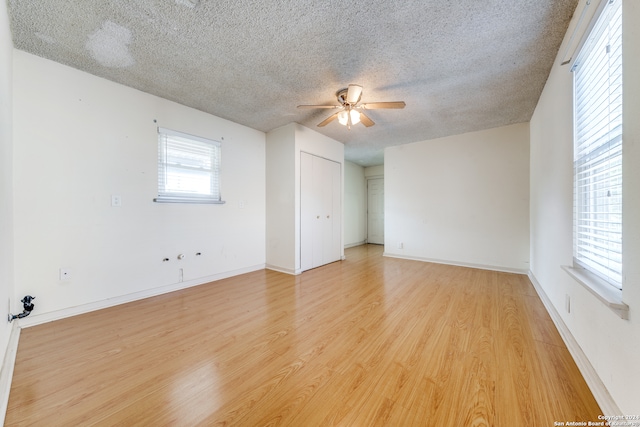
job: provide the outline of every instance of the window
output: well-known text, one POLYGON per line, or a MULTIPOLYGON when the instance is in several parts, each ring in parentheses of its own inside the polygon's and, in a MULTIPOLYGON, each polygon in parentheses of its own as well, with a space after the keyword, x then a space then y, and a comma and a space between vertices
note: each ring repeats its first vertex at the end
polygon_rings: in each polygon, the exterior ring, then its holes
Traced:
POLYGON ((608 0, 580 51, 573 68, 574 76, 574 263, 595 274, 617 289, 622 289, 622 84, 622 9, 621 0, 608 0))
POLYGON ((160 202, 189 203, 221 203, 219 174, 220 170, 220 142, 190 135, 163 128, 158 128, 158 197, 153 201, 160 202))

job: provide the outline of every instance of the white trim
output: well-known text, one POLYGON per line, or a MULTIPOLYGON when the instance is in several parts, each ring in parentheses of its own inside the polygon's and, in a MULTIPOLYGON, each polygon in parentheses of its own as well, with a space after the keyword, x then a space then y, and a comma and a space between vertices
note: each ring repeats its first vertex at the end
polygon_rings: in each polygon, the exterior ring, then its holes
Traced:
POLYGON ((221 147, 221 141, 208 138, 202 137, 186 133, 173 130, 168 128, 158 127, 157 129, 159 134, 165 134, 182 138, 189 139, 209 144, 213 144, 218 147, 221 147))
POLYGON ((184 197, 158 196, 152 200, 157 203, 165 203, 200 204, 225 204, 225 201, 216 199, 208 198, 190 197, 186 196, 184 197))
POLYGON ((77 315, 139 300, 172 292, 220 280, 227 278, 260 270, 265 268, 265 264, 260 264, 196 279, 164 286, 107 299, 64 309, 36 315, 33 314, 20 320, 20 327, 25 328, 77 315))
MULTIPOLYGON (((344 248, 347 249, 353 247, 361 246, 366 244, 366 240, 363 241, 354 243, 352 243, 344 245, 344 248)), ((344 260, 344 257, 343 258, 344 260)))
POLYGON ((421 257, 407 256, 386 252, 384 252, 382 256, 411 260, 426 262, 449 265, 465 267, 486 270, 520 274, 526 275, 528 270, 497 266, 470 263, 454 261, 435 259, 421 257))
POLYGON ((10 334, 0 374, 0 420, 4 426, 4 422, 8 405, 8 404, 14 369, 17 352, 18 348, 20 332, 21 330, 17 322, 13 322, 10 334))
POLYGON ((292 275, 297 275, 301 273, 302 272, 298 269, 292 269, 280 267, 274 265, 268 264, 266 264, 265 268, 270 270, 279 272, 292 275))
POLYGON ((576 22, 577 13, 579 9, 577 7, 573 18, 567 31, 567 35, 571 30, 571 35, 563 44, 561 61, 560 65, 564 65, 569 64, 569 71, 575 63, 578 53, 584 44, 594 25, 597 18, 607 2, 607 0, 586 0, 581 8, 582 10, 576 22), (589 7, 595 2, 597 7, 589 7), (576 21, 575 25, 572 24, 576 21))
POLYGON ((566 272, 606 306, 618 315, 621 319, 628 320, 629 306, 622 301, 622 291, 617 289, 594 274, 583 268, 567 266, 560 266, 566 272))
POLYGON ((588 358, 570 331, 553 305, 551 301, 531 271, 529 271, 528 276, 568 349, 585 380, 601 409, 604 415, 612 416, 622 414, 620 410, 590 362, 588 358))

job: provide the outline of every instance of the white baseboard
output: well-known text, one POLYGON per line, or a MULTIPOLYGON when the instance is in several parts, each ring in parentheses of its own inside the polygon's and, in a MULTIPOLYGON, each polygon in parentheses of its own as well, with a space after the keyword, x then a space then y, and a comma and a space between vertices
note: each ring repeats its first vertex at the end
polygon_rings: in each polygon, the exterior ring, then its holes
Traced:
POLYGON ((283 273, 292 275, 296 275, 301 274, 301 271, 297 269, 293 269, 285 268, 269 264, 266 264, 265 268, 271 270, 283 273))
POLYGON ((443 260, 411 256, 406 256, 399 254, 384 251, 383 256, 395 258, 411 260, 441 264, 458 266, 478 269, 511 273, 527 275, 527 269, 518 269, 506 267, 488 265, 468 263, 462 262, 443 260))
POLYGON ((20 327, 25 328, 69 317, 122 304, 131 302, 196 286, 255 271, 266 268, 264 264, 260 264, 196 279, 159 287, 121 296, 46 313, 34 315, 34 314, 19 320, 20 327))
POLYGON ((364 241, 354 243, 346 244, 344 246, 345 249, 353 247, 355 247, 363 245, 367 243, 366 240, 362 240, 364 241))
POLYGON ((603 415, 613 416, 622 414, 622 413, 603 383, 584 352, 565 323, 540 284, 530 270, 528 276, 568 349, 598 404, 603 412, 603 415))
POLYGON ((12 322, 10 335, 5 355, 0 373, 0 420, 3 426, 7 410, 13 374, 18 347, 20 332, 20 328, 17 322, 12 322))

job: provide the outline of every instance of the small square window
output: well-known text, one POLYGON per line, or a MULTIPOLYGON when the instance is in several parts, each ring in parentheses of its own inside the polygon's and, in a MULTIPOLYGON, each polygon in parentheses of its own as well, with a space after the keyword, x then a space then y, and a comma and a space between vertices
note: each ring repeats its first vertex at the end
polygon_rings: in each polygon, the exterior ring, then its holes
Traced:
POLYGON ((158 197, 153 201, 171 203, 222 203, 220 192, 220 156, 221 146, 220 142, 158 127, 158 197))

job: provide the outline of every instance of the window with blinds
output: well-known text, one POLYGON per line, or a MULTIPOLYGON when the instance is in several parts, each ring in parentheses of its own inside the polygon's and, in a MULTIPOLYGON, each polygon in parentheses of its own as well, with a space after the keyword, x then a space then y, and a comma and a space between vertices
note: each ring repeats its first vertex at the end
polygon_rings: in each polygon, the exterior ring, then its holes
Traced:
POLYGON ((191 203, 222 203, 220 192, 220 142, 186 134, 168 129, 158 128, 158 197, 153 201, 160 202, 191 203))
POLYGON ((621 0, 608 0, 579 53, 573 68, 574 78, 574 263, 594 273, 616 288, 622 289, 622 94, 622 9, 621 0))

